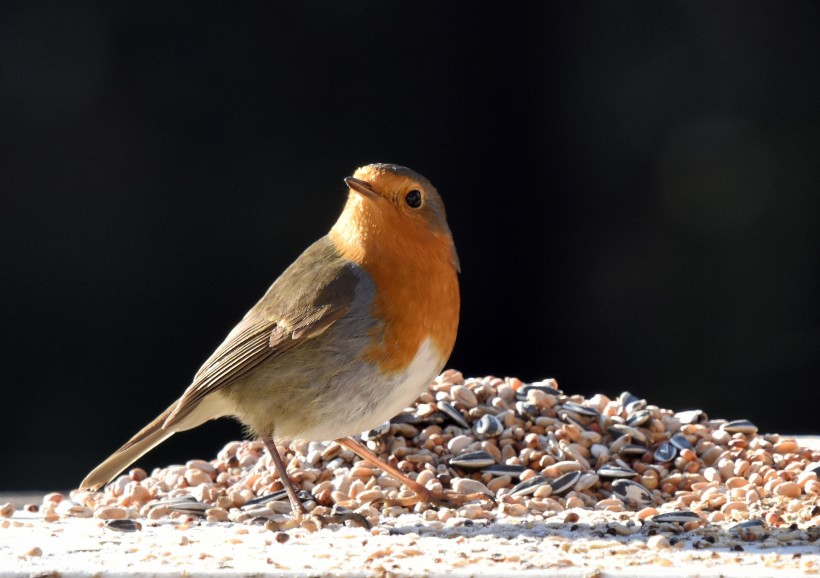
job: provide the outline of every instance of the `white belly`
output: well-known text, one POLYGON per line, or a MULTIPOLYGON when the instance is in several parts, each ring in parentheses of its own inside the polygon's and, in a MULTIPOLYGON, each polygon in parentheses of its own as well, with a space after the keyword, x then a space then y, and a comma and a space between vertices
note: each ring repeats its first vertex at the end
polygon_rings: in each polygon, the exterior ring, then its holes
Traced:
MULTIPOLYGON (((405 372, 387 377, 377 375, 372 368, 363 368, 356 376, 347 376, 354 380, 356 395, 341 395, 334 407, 329 407, 323 419, 294 437, 311 440, 330 440, 356 434, 371 429, 395 416, 414 402, 441 370, 446 361, 428 338, 422 345, 405 372)), ((355 388, 349 387, 345 390, 348 393, 355 388)))

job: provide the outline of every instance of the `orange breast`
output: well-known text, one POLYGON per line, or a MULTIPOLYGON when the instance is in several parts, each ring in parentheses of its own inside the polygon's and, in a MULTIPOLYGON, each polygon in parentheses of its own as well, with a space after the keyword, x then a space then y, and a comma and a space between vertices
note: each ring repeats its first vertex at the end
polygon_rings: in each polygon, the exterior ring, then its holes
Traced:
POLYGON ((375 337, 373 346, 364 354, 366 359, 376 363, 385 372, 401 372, 409 365, 423 342, 429 338, 440 354, 442 366, 453 349, 457 331, 460 303, 457 272, 454 265, 452 239, 449 235, 437 234, 429 229, 404 222, 400 213, 391 205, 373 207, 374 202, 351 198, 342 216, 330 233, 330 238, 341 254, 362 266, 372 276, 377 292, 372 315, 383 320, 383 330, 375 337))

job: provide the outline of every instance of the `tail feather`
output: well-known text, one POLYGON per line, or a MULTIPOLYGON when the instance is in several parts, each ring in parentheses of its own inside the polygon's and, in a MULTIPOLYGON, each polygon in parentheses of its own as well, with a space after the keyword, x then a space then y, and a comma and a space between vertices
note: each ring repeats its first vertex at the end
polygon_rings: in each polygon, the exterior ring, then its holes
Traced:
POLYGON ((108 483, 135 461, 179 430, 175 428, 164 428, 163 425, 175 406, 172 405, 134 436, 125 444, 88 474, 80 485, 80 489, 89 490, 96 490, 108 483))
POLYGON ((232 407, 219 394, 211 394, 201 399, 178 419, 168 419, 177 408, 177 401, 173 404, 91 472, 80 484, 80 489, 96 490, 108 483, 130 465, 153 448, 175 433, 196 427, 209 420, 233 414, 232 407))

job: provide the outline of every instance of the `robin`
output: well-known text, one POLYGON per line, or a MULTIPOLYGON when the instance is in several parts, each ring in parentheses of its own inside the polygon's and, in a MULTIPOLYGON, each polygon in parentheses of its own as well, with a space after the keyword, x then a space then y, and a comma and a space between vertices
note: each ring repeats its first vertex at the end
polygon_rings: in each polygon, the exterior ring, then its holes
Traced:
POLYGON ((416 494, 417 501, 454 504, 460 497, 426 489, 374 454, 352 436, 388 420, 410 405, 444 366, 455 343, 459 314, 459 262, 440 195, 426 178, 407 168, 390 164, 371 164, 358 169, 344 181, 350 189, 345 207, 329 233, 314 243, 278 278, 198 371, 180 398, 81 481, 81 489, 98 490, 144 454, 175 433, 223 416, 234 416, 263 441, 291 502, 295 521, 301 520, 307 513, 290 482, 276 446, 294 440, 335 440, 401 481, 416 494))

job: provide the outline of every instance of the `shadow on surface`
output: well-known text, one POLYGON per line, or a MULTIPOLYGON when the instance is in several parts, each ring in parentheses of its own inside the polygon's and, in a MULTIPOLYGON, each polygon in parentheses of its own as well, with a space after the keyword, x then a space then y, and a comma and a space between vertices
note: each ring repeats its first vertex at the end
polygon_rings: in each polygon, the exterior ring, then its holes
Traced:
MULTIPOLYGON (((766 526, 764 522, 756 520, 726 525, 708 524, 686 531, 680 523, 659 523, 651 521, 635 522, 631 520, 622 521, 614 520, 592 524, 586 523, 558 522, 486 523, 468 520, 463 525, 441 528, 437 528, 422 524, 391 528, 391 535, 417 534, 421 536, 434 535, 450 539, 483 535, 490 535, 497 538, 516 540, 558 538, 575 541, 584 540, 590 541, 607 540, 613 542, 613 546, 639 541, 646 545, 655 535, 662 548, 669 547, 687 550, 701 550, 710 549, 723 551, 772 550, 798 552, 801 547, 819 548, 820 527, 799 528, 796 524, 777 528, 766 526)), ((555 540, 556 547, 560 547, 562 540, 555 540)))

